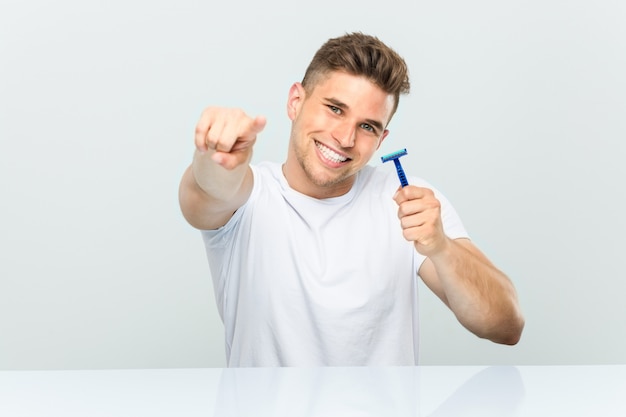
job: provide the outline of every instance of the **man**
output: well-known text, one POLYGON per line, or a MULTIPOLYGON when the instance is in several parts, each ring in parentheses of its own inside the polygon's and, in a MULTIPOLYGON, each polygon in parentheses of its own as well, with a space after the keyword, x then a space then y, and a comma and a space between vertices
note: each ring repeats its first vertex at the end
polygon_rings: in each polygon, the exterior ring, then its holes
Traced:
POLYGON ((202 114, 195 131, 196 153, 180 184, 180 205, 187 222, 202 230, 220 314, 225 326, 227 366, 283 366, 416 365, 418 356, 417 275, 454 312, 460 323, 476 335, 502 344, 515 344, 519 340, 524 323, 513 284, 470 241, 457 214, 446 198, 420 178, 409 177, 410 186, 400 187, 394 169, 386 165, 375 168, 367 164, 389 132, 387 127, 399 103, 399 96, 409 92, 408 72, 403 58, 376 38, 355 32, 327 41, 315 55, 301 83, 294 83, 289 92, 286 112, 292 123, 287 159, 283 165, 271 163, 250 164, 253 147, 266 122, 265 117, 250 117, 241 110, 209 107, 202 114))

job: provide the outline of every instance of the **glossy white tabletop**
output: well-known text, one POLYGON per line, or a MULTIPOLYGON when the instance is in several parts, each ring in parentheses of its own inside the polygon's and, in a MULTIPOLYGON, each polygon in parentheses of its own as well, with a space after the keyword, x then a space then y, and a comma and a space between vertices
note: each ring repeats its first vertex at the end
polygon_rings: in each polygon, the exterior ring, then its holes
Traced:
POLYGON ((0 417, 46 416, 50 417, 143 416, 158 417, 163 416, 202 417, 223 416, 422 416, 427 417, 460 416, 502 417, 509 416, 626 416, 626 365, 610 366, 458 367, 324 368, 270 368, 66 371, 0 371, 0 417))

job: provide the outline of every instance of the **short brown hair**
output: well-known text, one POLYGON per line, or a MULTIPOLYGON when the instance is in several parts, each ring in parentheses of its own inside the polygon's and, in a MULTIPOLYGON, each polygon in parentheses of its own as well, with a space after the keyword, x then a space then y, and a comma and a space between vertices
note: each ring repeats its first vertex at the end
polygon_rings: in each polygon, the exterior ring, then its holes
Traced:
POLYGON ((393 95, 394 99, 393 116, 398 106, 400 94, 408 94, 410 90, 410 85, 407 65, 403 58, 376 37, 357 32, 330 39, 316 52, 305 73, 302 84, 305 89, 309 91, 326 76, 330 73, 336 71, 343 71, 353 75, 364 76, 389 94, 393 95))

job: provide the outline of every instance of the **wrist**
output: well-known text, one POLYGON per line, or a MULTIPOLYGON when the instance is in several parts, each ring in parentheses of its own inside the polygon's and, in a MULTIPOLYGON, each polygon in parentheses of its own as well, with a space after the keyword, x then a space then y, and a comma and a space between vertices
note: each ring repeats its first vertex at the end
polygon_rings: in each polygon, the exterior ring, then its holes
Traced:
POLYGON ((416 241, 415 244, 416 249, 422 254, 430 259, 434 262, 448 262, 449 258, 453 251, 454 241, 445 235, 439 240, 440 241, 427 246, 423 245, 416 241))

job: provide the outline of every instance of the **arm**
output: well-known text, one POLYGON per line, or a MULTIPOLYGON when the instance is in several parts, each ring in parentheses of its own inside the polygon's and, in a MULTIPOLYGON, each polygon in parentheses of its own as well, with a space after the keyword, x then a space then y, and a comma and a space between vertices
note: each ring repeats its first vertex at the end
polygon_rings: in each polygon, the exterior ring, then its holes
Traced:
POLYGON ((235 211, 244 204, 251 192, 253 183, 252 173, 249 165, 256 136, 266 126, 264 117, 251 118, 242 111, 237 109, 207 108, 202 114, 195 131, 195 151, 192 163, 183 175, 179 188, 179 203, 185 219, 194 227, 207 230, 221 227, 230 219, 235 211))
POLYGON ((398 212, 405 239, 414 242, 416 250, 427 257, 418 272, 425 283, 453 312, 461 324, 478 336, 502 344, 515 344, 519 341, 524 325, 524 320, 520 310, 515 289, 508 277, 494 266, 480 250, 467 239, 452 240, 444 234, 440 211, 440 204, 430 189, 408 186, 399 190, 394 197, 399 206, 398 212))

